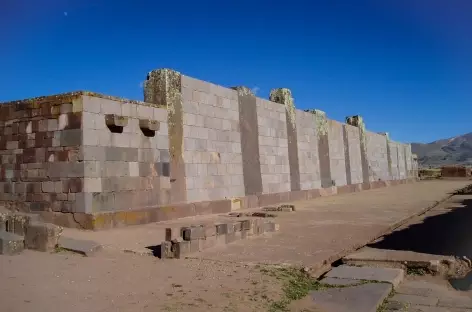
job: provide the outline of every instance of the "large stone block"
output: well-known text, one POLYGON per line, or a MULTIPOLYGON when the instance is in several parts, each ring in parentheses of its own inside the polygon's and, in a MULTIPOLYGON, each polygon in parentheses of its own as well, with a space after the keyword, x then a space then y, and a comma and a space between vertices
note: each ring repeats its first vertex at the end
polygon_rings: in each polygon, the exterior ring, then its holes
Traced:
POLYGON ((0 255, 12 255, 19 254, 24 248, 24 239, 23 237, 10 232, 2 231, 0 229, 0 255))
POLYGON ((9 227, 8 231, 14 233, 18 235, 23 236, 25 235, 26 229, 31 222, 38 222, 40 218, 40 216, 36 214, 32 214, 19 212, 15 212, 17 213, 12 214, 9 219, 9 227))
POLYGON ((26 230, 25 241, 25 246, 26 248, 44 252, 53 251, 58 244, 59 237, 62 233, 62 227, 49 223, 35 222, 31 222, 28 226, 26 230))

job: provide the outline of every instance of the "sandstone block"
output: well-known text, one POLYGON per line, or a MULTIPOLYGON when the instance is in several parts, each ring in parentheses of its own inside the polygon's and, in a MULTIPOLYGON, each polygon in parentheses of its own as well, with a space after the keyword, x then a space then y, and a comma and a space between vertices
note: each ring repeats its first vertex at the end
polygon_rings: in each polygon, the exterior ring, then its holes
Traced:
POLYGON ((215 224, 216 230, 216 234, 219 235, 223 235, 228 233, 228 224, 225 223, 215 224))
POLYGON ((0 231, 0 255, 15 255, 21 253, 22 250, 23 252, 24 246, 24 238, 21 236, 11 233, 4 231, 0 231))
POLYGON ((204 227, 205 234, 205 238, 213 237, 216 236, 217 232, 216 230, 216 226, 212 225, 208 225, 204 227))
POLYGON ((189 254, 198 252, 202 250, 201 245, 202 240, 198 240, 186 241, 179 240, 175 242, 172 242, 172 247, 174 250, 174 254, 175 258, 180 259, 184 257, 189 254))
POLYGON ((144 129, 155 132, 155 131, 159 131, 160 127, 160 123, 158 121, 154 120, 144 119, 140 119, 139 121, 139 125, 141 129, 144 129))
POLYGON ((251 229, 251 225, 252 225, 250 220, 244 220, 240 221, 241 225, 241 229, 242 231, 249 230, 251 229))
POLYGON ((91 256, 97 252, 98 251, 102 249, 101 245, 93 241, 85 240, 78 240, 71 238, 61 236, 58 241, 59 246, 67 250, 75 252, 81 254, 85 256, 91 256))
POLYGON ((192 226, 190 227, 186 227, 181 229, 183 239, 186 241, 201 239, 205 238, 205 228, 202 226, 192 226))
POLYGON ((7 221, 8 221, 10 216, 10 212, 6 211, 0 210, 0 231, 6 231, 7 229, 7 221))
POLYGON ((174 258, 174 254, 175 254, 172 242, 170 241, 163 241, 160 246, 161 248, 160 252, 162 260, 163 259, 169 259, 174 258))
POLYGON ((268 222, 264 224, 264 228, 265 232, 274 232, 279 231, 280 227, 280 225, 276 223, 272 222, 268 222))
POLYGON ((24 213, 20 212, 16 212, 10 216, 9 224, 10 224, 12 228, 9 231, 21 236, 24 236, 26 231, 27 226, 32 222, 38 222, 39 220, 39 215, 35 214, 24 213))
POLYGON ((49 223, 36 222, 32 222, 26 227, 25 242, 25 246, 26 248, 44 252, 53 251, 58 244, 59 237, 62 233, 62 227, 49 223))
POLYGON ((105 115, 105 122, 108 127, 126 127, 128 124, 128 118, 126 117, 120 116, 113 114, 109 114, 105 115))

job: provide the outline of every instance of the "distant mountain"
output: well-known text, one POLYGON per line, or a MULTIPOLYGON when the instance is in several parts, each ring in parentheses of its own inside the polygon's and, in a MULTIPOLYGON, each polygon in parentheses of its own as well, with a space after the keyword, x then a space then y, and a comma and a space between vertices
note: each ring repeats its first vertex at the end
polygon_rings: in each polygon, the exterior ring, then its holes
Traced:
POLYGON ((419 165, 423 167, 429 166, 438 167, 436 166, 457 164, 466 165, 472 165, 472 132, 466 134, 448 139, 440 140, 426 144, 418 143, 412 143, 412 152, 418 155, 418 159, 419 165))

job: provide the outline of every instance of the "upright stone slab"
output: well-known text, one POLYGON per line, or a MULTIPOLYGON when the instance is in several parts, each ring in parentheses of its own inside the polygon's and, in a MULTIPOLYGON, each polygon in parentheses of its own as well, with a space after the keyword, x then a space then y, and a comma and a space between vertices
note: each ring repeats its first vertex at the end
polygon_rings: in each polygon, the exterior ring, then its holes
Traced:
POLYGON ((383 132, 379 134, 386 136, 387 146, 387 152, 388 170, 388 174, 389 180, 392 180, 393 178, 392 159, 392 155, 391 151, 389 133, 387 132, 383 132))
POLYGON ((364 122, 362 116, 358 115, 354 115, 356 116, 346 117, 346 123, 359 128, 360 143, 361 149, 361 161, 363 177, 363 183, 370 183, 370 175, 371 177, 370 171, 367 154, 366 131, 364 122))
POLYGON ((318 139, 318 151, 320 170, 321 187, 324 188, 333 187, 333 182, 331 172, 331 165, 329 148, 328 125, 326 114, 324 111, 318 110, 306 110, 312 113, 314 117, 316 126, 316 132, 318 139))
POLYGON ((183 157, 183 118, 182 97, 181 88, 182 90, 181 74, 176 71, 168 69, 160 69, 149 72, 144 87, 144 98, 145 102, 157 104, 162 104, 167 106, 168 114, 168 123, 169 145, 170 159, 171 203, 186 202, 187 197, 185 175, 185 165, 183 157))
POLYGON ((301 189, 300 184, 300 174, 298 152, 297 132, 296 125, 296 114, 293 97, 290 90, 286 88, 280 88, 271 90, 270 95, 270 101, 282 104, 285 106, 286 116, 287 133, 288 145, 288 152, 290 172, 291 191, 298 191, 301 189))
POLYGON ((259 147, 259 137, 257 115, 256 98, 250 88, 242 86, 232 87, 238 92, 239 114, 239 118, 241 142, 241 147, 243 167, 243 178, 245 191, 245 195, 259 195, 263 193, 259 147))
POLYGON ((346 178, 346 184, 351 186, 352 182, 351 159, 350 154, 349 139, 347 125, 343 125, 342 130, 343 128, 343 137, 345 162, 346 178))

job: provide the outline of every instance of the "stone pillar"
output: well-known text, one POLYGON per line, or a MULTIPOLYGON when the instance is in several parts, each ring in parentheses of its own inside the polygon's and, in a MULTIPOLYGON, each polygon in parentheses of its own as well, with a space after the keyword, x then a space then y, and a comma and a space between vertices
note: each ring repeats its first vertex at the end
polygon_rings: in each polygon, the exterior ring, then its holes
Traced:
POLYGON ((368 161, 367 152, 367 145, 365 131, 366 133, 365 126, 362 116, 358 115, 346 117, 346 123, 352 126, 358 127, 359 129, 360 138, 361 160, 363 176, 363 183, 369 183, 371 174, 370 173, 370 169, 368 161))
POLYGON ((349 139, 348 134, 347 125, 343 125, 342 130, 343 128, 343 137, 344 149, 346 177, 346 184, 351 186, 352 182, 351 160, 350 158, 349 139))
POLYGON ((290 169, 291 191, 298 191, 301 189, 300 180, 300 171, 298 153, 297 133, 296 124, 296 114, 293 97, 290 90, 286 88, 279 88, 277 89, 272 89, 269 97, 270 101, 281 104, 285 105, 287 130, 289 165, 290 169))
POLYGON ((144 85, 144 101, 150 103, 162 105, 166 105, 168 112, 168 129, 169 141, 170 163, 171 203, 178 203, 186 202, 186 198, 185 165, 183 157, 183 125, 182 92, 181 73, 168 69, 158 69, 148 73, 147 79, 144 85))
POLYGON ((318 153, 320 169, 321 188, 328 188, 333 186, 333 182, 331 173, 331 169, 329 147, 328 127, 326 113, 323 111, 314 109, 316 110, 306 110, 306 112, 311 112, 314 116, 316 131, 318 142, 318 153))
POLYGON ((417 154, 412 153, 412 161, 413 177, 414 179, 418 179, 418 158, 417 154))
POLYGON ((259 138, 257 113, 256 98, 251 89, 243 86, 231 87, 238 92, 239 116, 241 143, 241 148, 243 167, 243 178, 245 191, 245 195, 260 195, 263 191, 260 160, 259 145, 259 138))
POLYGON ((392 157, 390 148, 390 144, 389 133, 387 132, 382 132, 378 133, 386 137, 387 151, 388 170, 389 174, 389 180, 393 180, 392 161, 392 157))

